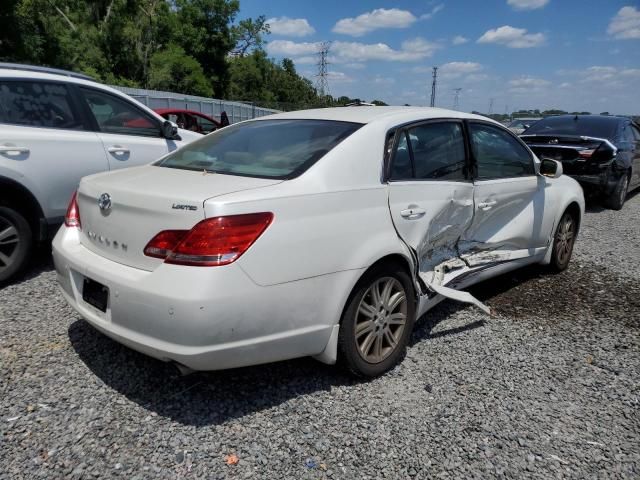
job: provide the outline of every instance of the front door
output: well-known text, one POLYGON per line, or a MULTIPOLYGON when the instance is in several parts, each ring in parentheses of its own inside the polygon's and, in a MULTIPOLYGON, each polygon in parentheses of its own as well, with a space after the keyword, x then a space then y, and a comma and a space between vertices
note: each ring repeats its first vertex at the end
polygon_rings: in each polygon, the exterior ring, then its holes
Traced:
POLYGON ((98 134, 103 144, 111 169, 116 169, 151 163, 170 151, 177 148, 176 142, 165 138, 161 135, 160 122, 132 103, 115 95, 97 89, 82 87, 81 89, 84 100, 95 118, 96 125, 99 130, 98 134))
POLYGON ((468 127, 472 154, 475 164, 474 214, 472 224, 465 232, 459 247, 462 257, 471 266, 500 263, 534 256, 545 251, 549 240, 551 214, 545 222, 545 179, 537 175, 532 154, 518 139, 500 127, 482 122, 468 122, 468 127))
POLYGON ((438 120, 421 123, 402 129, 396 136, 396 147, 391 159, 389 178, 389 205, 393 222, 399 235, 413 251, 419 266, 419 274, 428 285, 434 281, 436 267, 446 261, 457 257, 457 242, 471 224, 473 213, 473 184, 467 176, 467 159, 462 122, 457 120, 438 120))

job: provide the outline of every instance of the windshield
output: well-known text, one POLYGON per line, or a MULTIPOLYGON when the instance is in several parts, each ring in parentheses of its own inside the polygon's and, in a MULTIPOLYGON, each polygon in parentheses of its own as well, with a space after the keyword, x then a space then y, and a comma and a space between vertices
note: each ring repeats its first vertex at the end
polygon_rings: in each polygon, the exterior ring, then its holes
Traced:
POLYGON ((229 126, 184 147, 155 164, 164 167, 236 175, 278 179, 291 178, 299 175, 343 140, 361 127, 361 124, 336 121, 318 120, 261 120, 229 126))
POLYGON ((610 139, 614 137, 616 129, 617 121, 615 118, 609 118, 582 116, 559 116, 557 117, 551 117, 541 120, 530 127, 525 133, 539 135, 570 135, 585 136, 610 139))

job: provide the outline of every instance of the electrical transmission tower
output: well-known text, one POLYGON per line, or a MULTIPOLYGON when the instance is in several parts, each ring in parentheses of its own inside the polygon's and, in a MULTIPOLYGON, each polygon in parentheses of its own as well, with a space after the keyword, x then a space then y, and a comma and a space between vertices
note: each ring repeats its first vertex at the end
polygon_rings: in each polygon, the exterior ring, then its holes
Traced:
POLYGON ((329 63, 327 60, 329 51, 332 43, 327 41, 319 44, 318 54, 318 72, 316 75, 317 79, 316 86, 318 93, 323 99, 327 96, 330 95, 328 79, 328 67, 329 63))
POLYGON ((453 108, 454 110, 458 110, 459 108, 459 98, 462 88, 455 88, 454 91, 454 99, 453 108))
POLYGON ((495 99, 490 97, 489 108, 488 114, 491 115, 493 112, 493 108, 495 99))
POLYGON ((436 91, 437 79, 437 73, 438 67, 434 65, 433 69, 432 78, 432 88, 431 93, 430 106, 433 107, 435 106, 436 91))

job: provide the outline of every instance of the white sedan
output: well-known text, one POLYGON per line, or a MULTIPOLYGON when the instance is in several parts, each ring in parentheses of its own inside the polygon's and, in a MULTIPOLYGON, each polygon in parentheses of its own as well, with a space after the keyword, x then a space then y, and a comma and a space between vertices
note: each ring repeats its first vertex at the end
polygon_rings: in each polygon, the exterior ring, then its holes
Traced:
POLYGON ((497 123, 483 117, 439 109, 404 107, 362 107, 312 110, 279 114, 227 127, 163 157, 155 164, 85 177, 71 203, 64 223, 53 243, 54 259, 63 296, 78 313, 104 334, 136 350, 191 370, 215 370, 310 356, 327 363, 341 362, 356 375, 376 376, 392 368, 403 357, 415 320, 445 297, 474 304, 488 313, 488 308, 463 289, 471 284, 535 262, 561 271, 567 267, 584 210, 583 191, 573 179, 562 175, 561 163, 538 159, 519 138, 497 123))

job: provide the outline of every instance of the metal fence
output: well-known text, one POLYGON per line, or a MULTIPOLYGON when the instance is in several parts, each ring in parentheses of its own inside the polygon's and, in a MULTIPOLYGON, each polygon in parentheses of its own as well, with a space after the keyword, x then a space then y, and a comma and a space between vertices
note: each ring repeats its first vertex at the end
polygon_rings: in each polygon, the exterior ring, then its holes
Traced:
POLYGON ((251 103, 247 103, 180 94, 169 92, 159 91, 117 86, 113 87, 134 98, 144 104, 153 109, 170 108, 194 110, 219 119, 221 112, 225 111, 231 123, 235 123, 241 121, 264 116, 279 112, 279 110, 259 107, 251 103))

